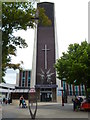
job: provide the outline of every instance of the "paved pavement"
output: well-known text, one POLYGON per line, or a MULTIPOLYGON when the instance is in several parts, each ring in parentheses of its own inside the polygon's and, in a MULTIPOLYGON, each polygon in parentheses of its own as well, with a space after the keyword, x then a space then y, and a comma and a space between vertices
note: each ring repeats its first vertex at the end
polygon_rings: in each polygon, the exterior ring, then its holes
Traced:
MULTIPOLYGON (((65 104, 63 107, 61 104, 57 103, 38 103, 38 107, 37 111, 36 118, 88 118, 89 113, 85 111, 80 111, 76 112, 72 110, 72 106, 73 108, 72 104, 65 104)), ((30 118, 30 116, 29 109, 27 108, 19 108, 18 104, 17 106, 13 105, 2 105, 2 110, 0 108, 0 114, 1 112, 2 111, 2 118, 30 118)))
POLYGON ((0 104, 0 120, 1 120, 2 116, 2 108, 0 104))

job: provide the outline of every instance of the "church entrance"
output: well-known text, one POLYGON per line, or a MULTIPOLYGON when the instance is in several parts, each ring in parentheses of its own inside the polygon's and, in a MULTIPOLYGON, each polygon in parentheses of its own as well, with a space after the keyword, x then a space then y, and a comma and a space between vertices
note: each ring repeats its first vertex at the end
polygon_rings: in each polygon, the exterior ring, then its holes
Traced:
POLYGON ((47 90, 49 89, 42 89, 40 92, 40 101, 43 102, 48 102, 52 101, 52 93, 51 89, 47 90))

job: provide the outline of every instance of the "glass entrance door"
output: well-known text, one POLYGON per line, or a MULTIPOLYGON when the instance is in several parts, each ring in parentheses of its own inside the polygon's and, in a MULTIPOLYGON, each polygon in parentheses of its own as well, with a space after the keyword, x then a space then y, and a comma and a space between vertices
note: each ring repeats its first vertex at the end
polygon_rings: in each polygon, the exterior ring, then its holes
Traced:
POLYGON ((52 101, 52 93, 41 92, 41 102, 47 102, 52 101))

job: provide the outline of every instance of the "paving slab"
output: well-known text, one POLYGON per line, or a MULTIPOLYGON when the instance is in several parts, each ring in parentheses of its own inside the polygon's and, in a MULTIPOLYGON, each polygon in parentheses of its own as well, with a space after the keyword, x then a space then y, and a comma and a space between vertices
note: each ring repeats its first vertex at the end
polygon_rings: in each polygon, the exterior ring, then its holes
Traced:
MULTIPOLYGON (((65 104, 63 107, 61 104, 57 103, 38 103, 38 107, 37 111, 36 118, 87 118, 89 117, 89 113, 86 111, 79 111, 77 112, 73 111, 73 107, 72 104, 65 104)), ((29 109, 27 108, 21 108, 17 105, 18 106, 14 105, 10 104, 12 105, 2 105, 2 111, 1 109, 2 113, 2 118, 31 118, 30 116, 29 109)))

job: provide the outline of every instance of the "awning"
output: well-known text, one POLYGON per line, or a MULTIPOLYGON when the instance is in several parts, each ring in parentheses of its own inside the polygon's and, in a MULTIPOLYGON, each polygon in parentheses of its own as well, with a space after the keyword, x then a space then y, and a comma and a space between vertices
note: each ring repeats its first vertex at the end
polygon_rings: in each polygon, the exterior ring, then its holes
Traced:
POLYGON ((9 93, 13 92, 13 90, 0 88, 0 93, 9 93))
POLYGON ((27 89, 16 89, 12 92, 15 93, 28 93, 29 90, 27 89))
POLYGON ((51 84, 53 85, 35 85, 35 88, 57 88, 59 86, 55 84, 51 84))

